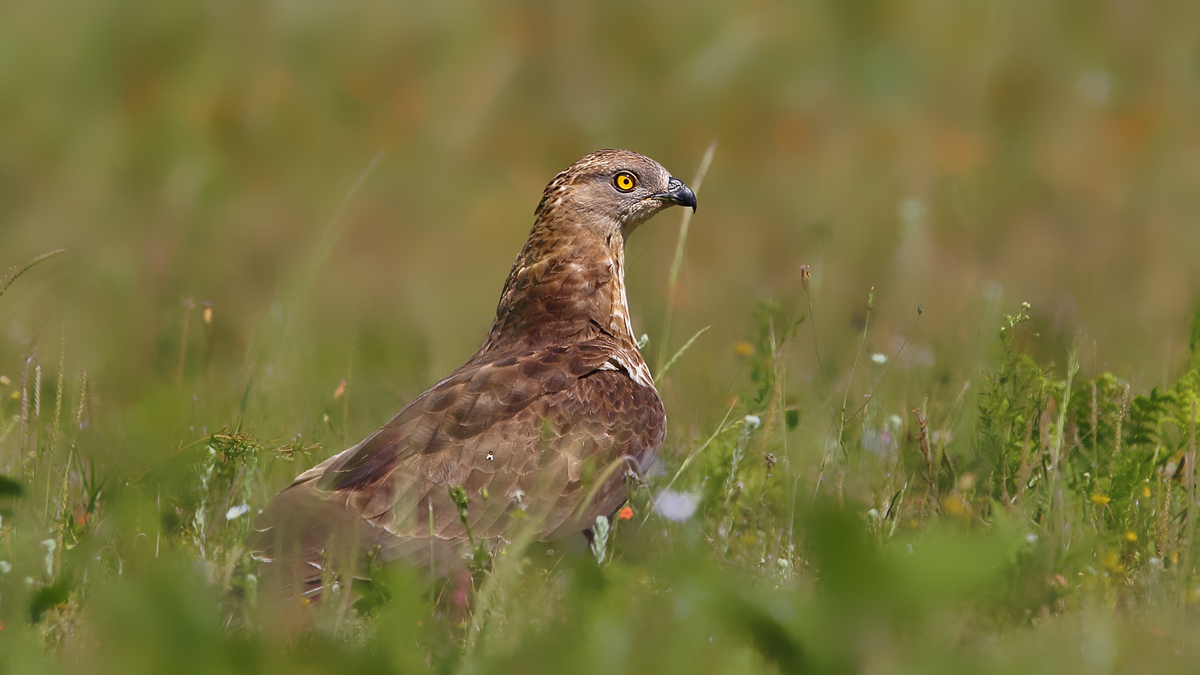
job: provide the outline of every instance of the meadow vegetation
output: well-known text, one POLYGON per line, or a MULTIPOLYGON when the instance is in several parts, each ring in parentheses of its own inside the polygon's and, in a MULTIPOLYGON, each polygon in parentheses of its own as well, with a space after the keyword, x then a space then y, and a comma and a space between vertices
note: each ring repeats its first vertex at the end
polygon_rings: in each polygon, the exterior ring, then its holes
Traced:
POLYGON ((1185 3, 894 2, 566 4, 278 4, 130 1, 0 6, 0 270, 0 371, 0 673, 630 672, 1007 673, 1191 672, 1200 655, 1197 433, 1200 367, 1195 168, 1200 81, 1195 8, 1185 3), (646 152, 686 179, 706 167, 694 220, 662 215, 630 239, 628 284, 635 325, 667 406, 670 430, 660 467, 638 484, 604 540, 530 543, 475 563, 470 594, 411 566, 371 567, 371 580, 325 597, 301 636, 282 635, 257 596, 257 569, 243 545, 255 512, 297 473, 364 436, 475 350, 544 183, 578 155, 608 144, 646 152))

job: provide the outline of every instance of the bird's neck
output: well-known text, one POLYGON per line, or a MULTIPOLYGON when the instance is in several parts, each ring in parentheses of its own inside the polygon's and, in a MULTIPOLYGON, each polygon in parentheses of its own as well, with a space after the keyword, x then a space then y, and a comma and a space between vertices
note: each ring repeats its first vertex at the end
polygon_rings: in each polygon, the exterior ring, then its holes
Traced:
POLYGON ((605 238, 583 227, 568 228, 539 221, 518 257, 504 286, 495 321, 483 350, 511 347, 539 348, 593 339, 606 335, 616 341, 620 347, 636 349, 631 327, 624 285, 624 240, 619 230, 605 238))

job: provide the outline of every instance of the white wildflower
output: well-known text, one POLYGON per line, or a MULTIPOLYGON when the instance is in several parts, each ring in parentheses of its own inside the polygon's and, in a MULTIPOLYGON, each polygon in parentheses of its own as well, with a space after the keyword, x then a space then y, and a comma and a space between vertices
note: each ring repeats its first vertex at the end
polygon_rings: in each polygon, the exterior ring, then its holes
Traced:
POLYGON ((699 495, 681 493, 670 490, 662 490, 655 500, 654 509, 659 515, 671 521, 680 522, 688 520, 697 510, 700 500, 699 495))

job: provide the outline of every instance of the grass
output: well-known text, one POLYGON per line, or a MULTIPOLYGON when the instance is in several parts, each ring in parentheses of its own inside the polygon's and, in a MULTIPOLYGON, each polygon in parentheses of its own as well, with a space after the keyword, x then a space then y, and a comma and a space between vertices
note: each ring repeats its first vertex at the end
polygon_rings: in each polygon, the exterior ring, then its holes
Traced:
MULTIPOLYGON (((98 446, 105 437, 85 375, 64 372, 64 355, 51 375, 32 356, 4 385, 0 447, 8 462, 3 486, 2 657, 9 672, 284 671, 337 663, 382 673, 417 668, 448 672, 603 670, 718 672, 859 672, 876 668, 1005 672, 1025 663, 1045 672, 1185 668, 1194 656, 1197 540, 1188 505, 1196 503, 1196 419, 1200 380, 1200 329, 1193 328, 1186 362, 1169 386, 1141 392, 1108 372, 1081 378, 1077 347, 1066 355, 1066 370, 1033 361, 1018 345, 1035 339, 1027 303, 997 326, 990 355, 978 368, 979 392, 916 393, 922 405, 905 413, 895 386, 921 387, 917 367, 894 356, 862 358, 871 327, 864 319, 858 349, 822 387, 789 388, 784 377, 803 322, 769 301, 752 312, 735 402, 708 433, 685 442, 686 460, 667 458, 667 472, 632 491, 633 521, 616 521, 606 550, 585 554, 569 545, 521 542, 476 572, 474 599, 417 570, 379 568, 371 590, 353 608, 334 596, 302 637, 289 639, 272 632, 270 611, 255 602, 255 567, 242 546, 252 514, 275 489, 269 475, 296 471, 324 452, 316 442, 259 440, 249 419, 235 430, 181 432, 174 451, 150 465, 106 461, 98 446), (690 516, 654 505, 669 494, 691 495, 700 505, 690 516), (864 404, 851 412, 851 391, 868 391, 864 404)), ((340 442, 339 424, 327 422, 327 436, 340 442)), ((238 409, 238 392, 230 388, 227 409, 238 409)))
POLYGON ((1039 2, 651 3, 424 5, 357 0, 331 5, 125 1, 0 6, 0 212, 0 283, 0 673, 285 672, 1066 672, 1190 672, 1199 655, 1196 436, 1200 375, 1194 120, 1200 115, 1192 3, 1081 6, 1039 2), (698 213, 649 223, 628 242, 628 295, 670 419, 662 467, 631 489, 632 518, 613 521, 603 544, 522 542, 460 579, 430 579, 429 570, 379 567, 355 604, 346 589, 316 610, 310 630, 289 638, 257 596, 257 570, 242 546, 252 517, 293 476, 366 434, 471 354, 486 330, 499 288, 545 181, 575 157, 605 145, 645 151, 680 176, 704 176, 698 213))

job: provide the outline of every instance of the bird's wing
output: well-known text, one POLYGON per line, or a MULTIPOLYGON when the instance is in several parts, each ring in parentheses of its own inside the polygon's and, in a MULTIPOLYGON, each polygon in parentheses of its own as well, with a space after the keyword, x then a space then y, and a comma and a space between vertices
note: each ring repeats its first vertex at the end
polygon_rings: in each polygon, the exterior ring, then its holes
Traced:
POLYGON ((656 391, 632 381, 610 341, 599 340, 543 350, 478 357, 413 401, 388 424, 356 446, 307 471, 275 498, 256 522, 263 558, 273 558, 270 540, 289 542, 291 558, 314 563, 329 552, 330 540, 352 538, 354 556, 375 549, 380 560, 403 558, 422 563, 453 563, 468 548, 467 533, 448 489, 462 486, 468 498, 467 513, 472 536, 489 545, 513 540, 522 524, 543 540, 588 527, 598 515, 611 515, 625 499, 624 475, 627 469, 642 470, 652 461, 665 433, 665 415, 656 391))

